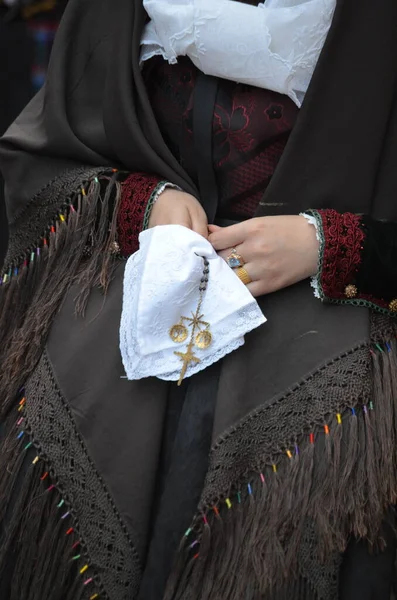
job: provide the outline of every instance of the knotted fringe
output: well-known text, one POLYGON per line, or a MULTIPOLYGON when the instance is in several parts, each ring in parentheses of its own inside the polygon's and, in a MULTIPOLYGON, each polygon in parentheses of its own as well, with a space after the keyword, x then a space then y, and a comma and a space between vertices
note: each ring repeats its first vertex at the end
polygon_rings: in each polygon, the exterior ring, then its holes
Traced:
MULTIPOLYGON (((333 399, 331 388, 329 406, 333 414, 324 414, 323 423, 310 426, 286 446, 277 444, 272 455, 256 457, 262 467, 245 474, 241 480, 235 481, 214 502, 204 501, 183 540, 163 600, 259 600, 337 598, 337 567, 329 579, 327 596, 318 596, 306 577, 314 558, 324 564, 324 578, 331 564, 337 564, 351 534, 366 539, 372 552, 381 551, 384 546, 381 530, 386 513, 394 526, 394 516, 388 508, 397 503, 397 345, 394 339, 382 344, 378 343, 359 349, 368 367, 368 389, 354 406, 348 406, 344 398, 333 399)), ((390 325, 388 335, 394 329, 390 325)), ((380 337, 373 331, 376 340, 380 337)))
POLYGON ((101 592, 99 583, 84 560, 84 547, 78 540, 67 506, 56 488, 55 481, 39 457, 27 432, 23 430, 23 419, 18 412, 17 422, 13 410, 6 419, 2 440, 2 449, 0 456, 0 597, 10 600, 95 600, 105 596, 101 592))
POLYGON ((35 248, 31 248, 26 256, 16 264, 7 265, 0 279, 0 330, 1 334, 0 355, 1 370, 0 375, 1 406, 0 413, 3 417, 7 413, 18 390, 32 371, 40 356, 54 316, 58 310, 69 286, 77 279, 81 290, 76 302, 76 311, 83 314, 91 288, 99 285, 105 293, 111 278, 116 238, 116 225, 118 204, 120 199, 121 187, 117 180, 117 173, 110 176, 102 175, 99 181, 96 176, 77 190, 65 187, 60 203, 57 218, 49 224, 35 248))

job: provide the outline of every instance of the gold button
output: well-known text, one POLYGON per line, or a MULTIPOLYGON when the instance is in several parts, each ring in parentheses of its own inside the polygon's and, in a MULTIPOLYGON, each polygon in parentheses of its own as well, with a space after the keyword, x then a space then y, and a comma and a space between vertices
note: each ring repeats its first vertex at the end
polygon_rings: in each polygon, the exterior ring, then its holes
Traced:
POLYGON ((389 306, 389 310, 392 312, 397 312, 397 299, 394 299, 390 302, 389 306))
POLYGON ((358 292, 356 285, 350 284, 346 286, 345 291, 345 296, 350 299, 356 297, 358 292))

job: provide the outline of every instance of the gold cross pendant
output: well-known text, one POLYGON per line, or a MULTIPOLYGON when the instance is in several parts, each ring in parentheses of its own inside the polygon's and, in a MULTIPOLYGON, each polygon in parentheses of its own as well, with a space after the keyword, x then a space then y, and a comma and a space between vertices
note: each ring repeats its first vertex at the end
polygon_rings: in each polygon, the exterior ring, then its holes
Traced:
POLYGON ((180 352, 174 351, 175 355, 179 356, 183 363, 183 365, 178 383, 177 385, 180 386, 185 376, 188 366, 193 362, 197 364, 201 362, 200 359, 195 356, 192 350, 193 346, 193 342, 191 341, 188 346, 186 352, 180 352))

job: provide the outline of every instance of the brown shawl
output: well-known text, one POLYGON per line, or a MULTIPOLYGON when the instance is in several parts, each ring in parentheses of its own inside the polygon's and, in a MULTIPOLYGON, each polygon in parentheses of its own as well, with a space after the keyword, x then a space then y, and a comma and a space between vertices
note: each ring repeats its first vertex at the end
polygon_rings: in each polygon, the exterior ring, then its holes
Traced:
MULTIPOLYGON (((0 142, 0 165, 5 177, 11 236, 0 296, 1 321, 1 403, 3 423, 0 519, 4 537, 0 553, 0 569, 14 548, 12 600, 25 598, 58 600, 101 597, 117 600, 136 598, 148 535, 168 385, 158 380, 127 382, 123 376, 117 341, 121 304, 122 265, 114 262, 110 254, 122 174, 111 170, 154 172, 198 196, 198 191, 165 145, 148 102, 138 63, 140 34, 146 18, 140 0, 71 0, 56 40, 46 88, 36 96, 0 142), (77 576, 70 535, 77 535, 77 576), (27 470, 25 455, 35 449, 27 470), (84 316, 75 317, 75 300, 84 316), (54 505, 66 511, 54 517, 54 505)), ((200 504, 180 549, 166 595, 166 599, 219 600, 294 598, 336 600, 339 557, 351 533, 378 544, 382 519, 397 497, 395 326, 387 317, 372 318, 365 308, 324 305, 313 297, 308 283, 304 282, 259 300, 269 322, 248 336, 244 347, 221 361, 210 464, 200 504)), ((258 215, 297 213, 308 207, 367 213, 378 218, 397 219, 397 173, 392 159, 397 155, 397 5, 395 0, 384 0, 381 10, 372 0, 338 0, 333 23, 298 119, 280 163, 258 211, 258 215)))

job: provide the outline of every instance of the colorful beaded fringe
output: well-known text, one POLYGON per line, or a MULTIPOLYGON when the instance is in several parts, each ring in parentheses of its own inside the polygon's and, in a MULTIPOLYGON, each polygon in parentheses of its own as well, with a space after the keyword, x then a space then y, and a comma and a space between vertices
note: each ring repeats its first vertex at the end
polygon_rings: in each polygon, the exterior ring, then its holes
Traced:
MULTIPOLYGON (((90 180, 77 191, 72 199, 60 209, 58 215, 48 227, 41 238, 34 247, 27 250, 25 259, 21 263, 8 267, 8 270, 4 271, 0 274, 0 286, 10 283, 14 278, 18 276, 23 269, 31 269, 39 259, 43 249, 48 247, 50 237, 56 234, 60 226, 67 223, 69 215, 76 212, 76 206, 83 198, 87 196, 88 189, 91 183, 99 184, 99 178, 95 177, 90 180)), ((111 169, 110 172, 117 173, 118 169, 111 169)))
MULTIPOLYGON (((70 547, 75 553, 70 560, 82 563, 78 570, 79 574, 82 578, 82 586, 89 586, 93 588, 92 593, 89 597, 89 600, 96 600, 100 598, 100 594, 95 589, 97 582, 96 578, 88 562, 84 559, 81 541, 78 539, 76 531, 72 524, 68 523, 71 519, 71 511, 66 505, 65 499, 61 499, 55 506, 59 511, 59 519, 66 522, 64 535, 71 537, 71 543, 70 547)), ((16 426, 18 430, 17 439, 20 440, 29 435, 24 429, 24 424, 25 418, 23 413, 27 400, 24 395, 18 404, 18 411, 20 414, 16 422, 16 426)), ((49 476, 49 472, 45 471, 40 477, 41 483, 45 486, 49 476)), ((30 439, 23 447, 24 453, 34 446, 34 442, 30 439)), ((35 467, 41 460, 40 456, 36 455, 31 464, 35 467)), ((54 484, 51 484, 45 489, 48 494, 57 488, 54 484)))
MULTIPOLYGON (((223 498, 201 515, 202 521, 207 527, 209 525, 208 518, 211 512, 218 518, 220 518, 222 509, 230 510, 237 506, 242 504, 243 498, 243 493, 247 496, 254 496, 254 481, 246 482, 246 488, 241 488, 235 491, 227 497, 223 498)), ((196 523, 187 529, 184 535, 185 539, 190 537, 195 538, 188 546, 190 550, 194 551, 193 559, 199 558, 200 535, 196 537, 200 528, 196 523)), ((279 468, 279 463, 274 462, 266 467, 266 471, 257 473, 262 486, 265 486, 269 477, 277 476, 279 468)), ((339 412, 335 414, 334 418, 338 427, 342 426, 343 418, 357 417, 359 411, 358 407, 351 407, 349 412, 343 414, 339 412)), ((370 346, 369 350, 372 355, 388 352, 392 352, 391 343, 387 342, 382 345, 379 342, 370 346)), ((291 460, 300 456, 300 448, 296 442, 290 447, 285 449, 283 453, 285 459, 291 460)), ((371 401, 359 408, 368 417, 374 409, 374 403, 371 401)), ((314 446, 316 439, 316 433, 313 431, 305 435, 309 444, 314 446)), ((325 423, 323 426, 323 432, 325 436, 329 436, 331 423, 325 423)))

